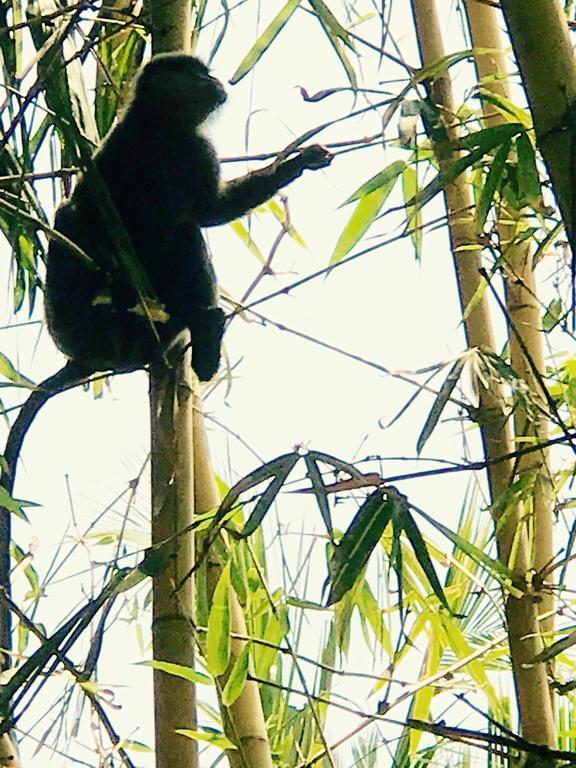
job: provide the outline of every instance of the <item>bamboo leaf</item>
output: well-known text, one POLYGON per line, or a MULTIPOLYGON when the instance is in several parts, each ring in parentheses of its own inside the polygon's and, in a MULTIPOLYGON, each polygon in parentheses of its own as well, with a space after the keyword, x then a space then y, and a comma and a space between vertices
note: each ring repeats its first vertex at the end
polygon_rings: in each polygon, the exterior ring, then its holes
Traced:
POLYGON ((288 0, 288 1, 263 32, 242 60, 229 82, 233 85, 240 81, 256 64, 264 53, 269 47, 293 14, 300 5, 301 0, 288 0))
POLYGON ((339 22, 328 7, 323 0, 309 0, 310 4, 326 29, 330 34, 339 39, 348 47, 354 51, 354 45, 353 45, 348 32, 339 22))
POLYGON ((175 729, 175 733, 179 734, 191 739, 209 743, 211 746, 216 747, 222 750, 235 750, 237 749, 236 745, 232 742, 220 731, 204 726, 204 729, 201 731, 193 729, 175 729))
POLYGON ((479 548, 445 526, 437 519, 432 517, 419 508, 418 513, 434 527, 450 540, 456 547, 478 564, 485 567, 488 572, 504 586, 514 593, 516 596, 520 596, 525 588, 525 585, 522 578, 518 577, 512 570, 499 561, 492 558, 479 548))
POLYGON ((410 233, 410 236, 414 247, 416 259, 420 262, 422 251, 422 240, 423 240, 421 207, 414 205, 409 205, 408 201, 416 198, 418 187, 418 180, 417 167, 412 167, 407 165, 402 172, 402 183, 406 214, 406 227, 410 233))
POLYGON ((548 646, 535 656, 532 661, 533 663, 546 662, 554 658, 575 645, 576 645, 576 631, 572 631, 572 632, 548 646))
POLYGON ((243 691, 246 682, 249 669, 250 653, 250 643, 246 643, 240 654, 237 658, 222 693, 222 700, 225 706, 229 707, 236 701, 243 691))
POLYGON ((23 519, 28 520, 23 509, 25 507, 37 507, 41 505, 33 502, 12 497, 6 489, 0 486, 0 508, 3 508, 23 519))
POLYGON ((321 515, 329 535, 332 536, 333 530, 329 503, 327 493, 321 474, 315 461, 312 455, 306 454, 304 458, 307 468, 307 473, 312 485, 312 489, 319 507, 321 515))
POLYGON ((143 666, 148 666, 174 676, 199 684, 208 685, 212 685, 214 681, 211 677, 195 670, 191 667, 174 663, 157 660, 151 660, 142 663, 143 666))
POLYGON ((479 203, 476 209, 476 223, 478 231, 482 231, 489 212, 493 204, 495 192, 500 187, 504 171, 512 144, 511 139, 509 139, 500 146, 495 155, 492 162, 483 187, 479 203))
POLYGON ((260 249, 256 244, 246 226, 241 220, 235 220, 230 225, 232 229, 256 258, 263 264, 264 264, 266 260, 260 249))
POLYGON ((340 207, 342 207, 356 200, 360 200, 375 191, 383 188, 388 189, 388 193, 391 191, 398 177, 407 165, 404 161, 395 161, 361 185, 340 207))
POLYGON ((435 428, 446 405, 449 401, 453 391, 457 384, 466 361, 466 357, 463 356, 454 363, 447 376, 434 401, 431 409, 417 441, 417 453, 420 454, 425 444, 435 428))
POLYGON ((231 535, 238 537, 247 537, 256 529, 268 510, 287 477, 300 457, 299 453, 293 452, 281 456, 263 465, 247 475, 239 481, 229 490, 221 504, 213 520, 212 527, 216 526, 226 518, 238 503, 241 494, 254 488, 272 477, 272 482, 261 496, 242 531, 230 531, 231 535))
POLYGON ((540 178, 536 162, 536 155, 534 147, 529 137, 526 133, 521 133, 516 140, 517 155, 518 159, 517 164, 517 168, 518 190, 520 198, 533 205, 538 203, 542 197, 540 178))
POLYGON ((389 193, 386 189, 380 188, 362 198, 357 205, 352 215, 340 235, 329 263, 332 265, 339 263, 364 235, 379 213, 389 193))
POLYGON ((328 598, 328 606, 339 602, 353 586, 366 565, 372 552, 377 545, 386 527, 390 521, 399 502, 398 497, 385 494, 382 490, 378 490, 369 495, 356 514, 329 562, 329 569, 331 581, 331 586, 328 598))
POLYGON ((18 371, 16 369, 8 358, 4 354, 0 352, 0 376, 3 376, 17 386, 32 389, 34 389, 36 385, 31 380, 24 376, 18 371))
POLYGON ((230 572, 231 564, 229 560, 219 579, 214 592, 208 622, 208 628, 206 640, 206 659, 208 671, 214 676, 219 676, 225 672, 229 661, 231 648, 230 625, 230 572))
POLYGON ((446 597, 435 570, 423 537, 413 518, 408 509, 406 504, 403 509, 399 510, 402 522, 402 527, 408 538, 418 561, 425 574, 428 581, 438 599, 444 607, 450 610, 446 597))

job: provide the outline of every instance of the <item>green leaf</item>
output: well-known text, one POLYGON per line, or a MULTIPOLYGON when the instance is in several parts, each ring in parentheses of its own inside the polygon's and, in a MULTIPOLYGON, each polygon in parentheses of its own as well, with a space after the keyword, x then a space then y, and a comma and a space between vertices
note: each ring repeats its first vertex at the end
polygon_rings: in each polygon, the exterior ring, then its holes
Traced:
POLYGON ((424 189, 419 192, 414 201, 408 201, 412 204, 423 206, 455 179, 465 171, 479 161, 490 151, 520 132, 522 127, 517 124, 506 124, 479 131, 462 138, 457 144, 467 148, 474 148, 466 156, 457 158, 431 181, 424 189))
POLYGON ((243 538, 248 536, 256 530, 273 502, 294 466, 300 458, 300 453, 293 452, 281 456, 261 466, 243 478, 230 489, 223 501, 214 518, 212 527, 215 527, 231 513, 237 504, 241 494, 256 487, 261 483, 272 477, 272 481, 260 497, 252 513, 241 532, 230 530, 230 534, 237 538, 243 538))
POLYGON ((12 497, 6 489, 0 486, 0 508, 3 508, 26 520, 27 518, 23 510, 24 507, 37 507, 41 505, 33 502, 12 497))
POLYGON ((537 205, 542 198, 540 179, 536 162, 536 155, 534 147, 528 135, 524 132, 519 135, 516 140, 517 156, 517 169, 518 191, 520 198, 532 205, 537 205))
POLYGON ((332 265, 339 263, 359 241, 369 228, 379 213, 388 195, 390 190, 380 188, 362 198, 356 207, 352 215, 340 235, 329 263, 332 265))
POLYGON ((36 385, 29 379, 18 372, 7 357, 2 353, 0 353, 0 375, 3 376, 17 386, 32 389, 34 389, 36 385))
POLYGON ((250 654, 250 643, 246 643, 240 654, 237 658, 222 693, 222 700, 225 706, 229 707, 236 701, 243 691, 247 678, 249 668, 250 654))
POLYGON ((402 183, 406 214, 406 227, 409 232, 414 247, 416 259, 420 262, 422 251, 423 234, 422 227, 422 219, 421 208, 413 204, 408 204, 408 200, 415 200, 418 189, 418 181, 417 166, 413 167, 407 165, 402 172, 402 183))
POLYGON ((522 578, 517 576, 512 570, 499 561, 492 558, 483 551, 462 537, 445 526, 438 520, 419 509, 418 513, 434 527, 450 540, 454 545, 475 562, 485 567, 488 572, 504 586, 510 591, 511 585, 516 588, 512 590, 518 598, 523 592, 525 585, 522 578))
POLYGON ((370 494, 357 512, 330 560, 329 565, 331 585, 328 601, 328 606, 339 602, 353 586, 366 565, 372 552, 377 545, 399 502, 396 496, 388 495, 380 489, 370 494))
POLYGON ((408 509, 406 504, 400 512, 402 523, 402 527, 408 538, 418 561, 425 574, 428 581, 438 599, 444 607, 449 610, 449 606, 435 570, 423 537, 413 518, 408 509))
POLYGON ((208 671, 215 676, 219 676, 225 672, 229 661, 231 648, 230 625, 230 574, 231 562, 228 561, 221 575, 213 595, 213 599, 208 622, 208 628, 206 640, 206 658, 208 671))
POLYGON ((342 207, 356 200, 360 200, 375 191, 383 188, 388 190, 388 194, 392 189, 398 177, 407 165, 404 161, 394 161, 377 174, 361 185, 340 207, 342 207))
POLYGON ((209 685, 213 685, 213 679, 209 676, 195 670, 191 667, 174 663, 156 660, 151 660, 142 663, 142 666, 148 666, 166 673, 198 684, 209 685))
POLYGON ((496 125, 473 132, 465 136, 458 140, 457 144, 467 149, 479 149, 486 153, 510 140, 515 136, 524 133, 524 129, 522 125, 518 123, 506 123, 504 124, 496 125))
POLYGON ((239 220, 235 220, 230 225, 232 229, 235 233, 258 260, 263 264, 264 264, 266 260, 260 249, 252 238, 252 236, 245 224, 239 220))
POLYGON ((306 454, 304 458, 307 468, 307 475, 310 480, 312 485, 312 489, 319 507, 321 515, 329 535, 332 536, 333 530, 331 515, 326 489, 320 472, 315 460, 310 454, 306 454))
POLYGON ((233 750, 237 749, 236 745, 232 742, 221 732, 205 727, 203 731, 191 729, 175 729, 175 733, 179 734, 194 740, 206 742, 213 746, 223 750, 233 750))
POLYGON ((562 300, 559 298, 555 298, 550 301, 542 320, 542 328, 545 332, 549 332, 562 321, 564 314, 564 308, 562 300))
POLYGON ((522 125, 524 129, 529 129, 532 125, 532 118, 529 111, 519 107, 510 100, 485 88, 480 88, 480 93, 482 100, 495 106, 503 117, 509 121, 511 116, 516 121, 522 125))
POLYGON ((339 39, 348 47, 354 51, 354 46, 351 40, 348 32, 338 21, 331 11, 326 5, 323 0, 309 0, 310 4, 325 28, 331 35, 339 39))
POLYGON ((496 190, 500 188, 503 175, 512 144, 511 139, 508 139, 500 146, 495 155, 492 162, 484 184, 479 203, 476 209, 476 223, 478 231, 482 231, 488 215, 493 203, 496 190))
POLYGON ((449 401, 453 391, 459 381, 461 373, 466 362, 466 356, 463 356, 454 363, 447 376, 434 401, 431 409, 417 441, 417 453, 420 454, 425 444, 435 428, 446 405, 449 401))
POLYGON ((242 60, 229 82, 233 85, 240 81, 256 64, 277 36, 293 14, 300 5, 301 0, 289 0, 263 32, 242 60))

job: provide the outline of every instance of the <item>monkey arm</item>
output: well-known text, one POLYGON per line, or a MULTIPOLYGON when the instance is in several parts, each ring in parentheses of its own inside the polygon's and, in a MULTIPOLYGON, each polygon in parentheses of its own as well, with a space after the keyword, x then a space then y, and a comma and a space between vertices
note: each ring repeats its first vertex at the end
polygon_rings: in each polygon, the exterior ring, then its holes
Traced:
POLYGON ((199 217, 198 222, 201 226, 215 226, 234 220, 269 199, 281 188, 295 180, 307 169, 315 170, 330 165, 333 155, 318 144, 303 149, 294 157, 286 160, 276 161, 270 165, 224 184, 213 201, 199 217))

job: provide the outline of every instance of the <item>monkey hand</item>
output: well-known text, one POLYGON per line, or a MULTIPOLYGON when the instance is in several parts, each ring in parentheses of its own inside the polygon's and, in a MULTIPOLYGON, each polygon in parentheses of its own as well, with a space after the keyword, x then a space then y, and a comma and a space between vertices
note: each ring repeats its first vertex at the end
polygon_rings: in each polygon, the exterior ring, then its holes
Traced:
POLYGON ((300 150, 300 160, 304 168, 315 170, 329 166, 334 156, 329 150, 319 144, 315 144, 304 148, 300 150))

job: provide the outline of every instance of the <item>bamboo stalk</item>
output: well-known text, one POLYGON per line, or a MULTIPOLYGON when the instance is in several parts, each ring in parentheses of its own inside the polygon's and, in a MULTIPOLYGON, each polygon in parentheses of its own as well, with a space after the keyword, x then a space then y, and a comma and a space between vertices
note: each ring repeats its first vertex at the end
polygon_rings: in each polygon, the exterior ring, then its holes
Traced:
MULTIPOLYGON (((194 561, 194 538, 190 528, 194 514, 194 479, 192 397, 193 377, 191 362, 192 351, 189 347, 184 355, 175 350, 170 361, 173 365, 169 370, 151 371, 150 404, 151 412, 152 472, 152 548, 159 547, 161 564, 160 573, 153 578, 153 620, 152 631, 154 659, 190 666, 194 664, 194 639, 191 629, 194 619, 194 581, 188 578, 182 585, 181 580, 190 572, 194 561)), ((198 749, 196 741, 174 733, 177 728, 195 729, 197 723, 196 688, 190 681, 154 669, 154 693, 156 762, 157 768, 198 768, 198 749)), ((149 0, 153 53, 180 50, 189 51, 191 30, 191 0, 149 0)), ((190 340, 190 334, 183 334, 183 349, 190 340)))
MULTIPOLYGON (((151 375, 152 505, 152 547, 157 549, 160 563, 159 572, 153 579, 153 616, 152 631, 154 659, 189 666, 194 662, 194 641, 192 631, 194 596, 192 579, 187 579, 176 592, 175 588, 192 568, 194 560, 194 542, 192 533, 181 534, 185 530, 189 530, 194 510, 193 486, 192 383, 191 354, 189 350, 177 366, 161 375, 154 371, 151 375)), ((198 749, 195 741, 174 733, 175 728, 196 728, 196 692, 193 682, 154 669, 154 689, 156 764, 159 768, 195 768, 198 764, 198 749)))
MULTIPOLYGON (((498 221, 500 240, 505 246, 505 261, 507 268, 507 311, 511 326, 510 341, 511 362, 515 371, 526 383, 533 399, 541 414, 548 412, 541 385, 546 372, 541 313, 533 267, 532 246, 529 241, 515 242, 521 211, 508 210, 498 221)), ((464 0, 474 47, 493 50, 492 54, 476 56, 476 63, 479 79, 487 90, 510 100, 511 96, 500 31, 500 18, 495 8, 473 0, 464 0)), ((516 467, 517 476, 521 476, 528 471, 534 472, 537 477, 534 489, 533 513, 534 535, 532 568, 538 573, 551 563, 554 554, 553 543, 552 481, 549 465, 548 449, 520 457, 516 467)), ((525 439, 534 438, 541 442, 548 440, 549 425, 547 417, 531 418, 522 404, 517 404, 515 411, 515 435, 525 439)), ((552 633, 554 626, 554 595, 549 587, 539 594, 540 613, 549 615, 540 623, 544 631, 552 633)), ((505 123, 503 116, 488 105, 484 117, 487 126, 505 123)))
POLYGON ((575 143, 575 119, 574 104, 576 97, 576 64, 565 13, 560 0, 502 0, 501 4, 512 43, 530 105, 539 147, 547 167, 567 231, 574 243, 574 217, 576 194, 574 187, 575 143))
MULTIPOLYGON (((505 603, 511 656, 523 732, 527 739, 536 743, 551 745, 555 744, 555 729, 545 664, 533 664, 534 657, 543 648, 535 609, 531 598, 526 595, 519 599, 509 596, 505 603)), ((473 221, 473 197, 463 173, 445 187, 445 195, 451 243, 462 308, 467 307, 480 283, 481 251, 473 221)), ((489 389, 481 389, 477 420, 481 428, 486 456, 490 460, 514 450, 509 419, 503 410, 504 394, 493 382, 489 389)), ((496 532, 500 560, 511 566, 522 577, 526 576, 529 564, 527 537, 520 518, 520 510, 516 509, 497 525, 496 532)), ((436 6, 433 0, 411 0, 423 66, 428 66, 444 57, 445 53, 436 6)), ((464 322, 469 346, 496 350, 493 328, 487 299, 484 295, 464 322)), ((456 139, 458 134, 453 118, 454 104, 449 77, 445 75, 434 79, 430 87, 430 95, 442 114, 449 140, 456 139)), ((490 464, 488 475, 492 500, 498 499, 509 487, 512 469, 510 461, 490 464)), ((435 143, 433 148, 441 169, 447 169, 456 157, 449 143, 435 143)))
MULTIPOLYGON (((237 745, 237 750, 228 750, 227 755, 231 768, 273 768, 272 756, 257 682, 248 679, 241 694, 228 709, 221 702, 220 707, 227 736, 237 745)), ((195 507, 198 515, 217 508, 221 500, 211 463, 201 399, 196 395, 194 409, 195 507)), ((239 639, 248 635, 242 608, 236 594, 232 589, 231 596, 231 620, 230 629, 232 634, 231 655, 227 672, 218 679, 219 691, 223 689, 233 665, 245 646, 247 641, 239 639)), ((213 544, 202 567, 204 569, 206 597, 209 604, 225 564, 226 548, 221 539, 213 544)), ((203 540, 200 535, 197 544, 198 551, 202 551, 203 540)))

